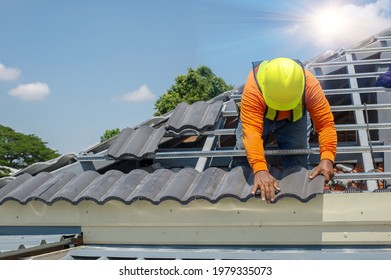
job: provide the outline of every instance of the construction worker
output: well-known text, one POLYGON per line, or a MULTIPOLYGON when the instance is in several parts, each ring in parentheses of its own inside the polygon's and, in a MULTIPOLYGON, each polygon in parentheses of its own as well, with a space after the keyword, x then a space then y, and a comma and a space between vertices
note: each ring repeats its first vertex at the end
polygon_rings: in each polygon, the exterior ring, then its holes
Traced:
MULTIPOLYGON (((269 172, 264 152, 264 140, 273 133, 280 149, 305 149, 309 147, 309 139, 311 128, 311 118, 318 135, 320 150, 320 162, 312 171, 309 180, 320 174, 324 175, 326 182, 333 177, 333 165, 336 153, 337 139, 333 115, 330 110, 330 106, 318 81, 312 73, 302 67, 300 62, 288 58, 281 57, 270 60, 254 63, 243 90, 240 108, 240 120, 237 131, 237 143, 236 148, 245 148, 247 159, 254 173, 253 194, 260 190, 262 200, 273 202, 276 194, 279 190, 278 182, 269 172)), ((283 156, 285 168, 291 166, 299 165, 309 169, 309 154, 304 155, 297 155, 283 156)))

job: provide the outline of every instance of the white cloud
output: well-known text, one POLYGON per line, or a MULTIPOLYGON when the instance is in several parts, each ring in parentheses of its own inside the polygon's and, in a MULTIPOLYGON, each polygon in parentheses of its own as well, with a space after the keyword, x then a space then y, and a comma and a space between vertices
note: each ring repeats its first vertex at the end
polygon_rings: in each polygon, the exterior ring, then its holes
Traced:
POLYGON ((37 82, 35 83, 23 84, 9 91, 9 95, 16 97, 24 101, 37 101, 42 100, 50 94, 50 90, 47 84, 45 83, 37 82))
POLYGON ((355 44, 360 42, 367 38, 384 30, 391 26, 391 0, 378 0, 372 3, 360 5, 352 4, 345 4, 324 6, 316 7, 316 10, 311 11, 311 16, 307 16, 308 21, 298 22, 294 27, 288 26, 287 33, 298 36, 309 43, 313 43, 316 46, 324 49, 344 47, 351 47, 355 44))
POLYGON ((20 70, 15 68, 7 67, 0 63, 0 80, 4 80, 9 81, 17 80, 20 76, 21 72, 20 70))
POLYGON ((138 102, 141 102, 154 100, 156 98, 155 96, 150 90, 147 85, 141 85, 140 88, 134 91, 129 92, 121 96, 115 98, 114 100, 117 101, 138 102))

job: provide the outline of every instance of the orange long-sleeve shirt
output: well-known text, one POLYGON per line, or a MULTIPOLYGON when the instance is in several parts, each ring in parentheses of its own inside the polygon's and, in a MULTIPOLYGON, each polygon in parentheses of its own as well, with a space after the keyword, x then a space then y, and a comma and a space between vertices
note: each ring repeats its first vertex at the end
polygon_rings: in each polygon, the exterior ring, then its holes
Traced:
MULTIPOLYGON (((248 76, 242 95, 241 106, 241 119, 243 127, 243 141, 249 163, 254 173, 263 170, 268 170, 266 159, 264 153, 263 141, 262 137, 263 129, 264 116, 266 108, 266 104, 257 84, 254 77, 253 70, 248 76)), ((305 69, 306 80, 305 103, 319 137, 320 156, 321 160, 328 159, 334 162, 336 153, 337 139, 333 115, 330 110, 330 106, 318 81, 314 75, 305 69)), ((290 111, 280 111, 276 120, 282 120, 290 117, 290 111)))

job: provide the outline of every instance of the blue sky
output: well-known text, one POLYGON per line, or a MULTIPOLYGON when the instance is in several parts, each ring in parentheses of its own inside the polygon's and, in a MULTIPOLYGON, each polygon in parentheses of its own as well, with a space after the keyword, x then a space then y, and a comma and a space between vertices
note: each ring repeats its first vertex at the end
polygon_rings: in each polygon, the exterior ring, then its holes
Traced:
POLYGON ((50 1, 46 0, 0 0, 0 123, 26 134, 35 134, 61 153, 79 152, 97 143, 106 129, 133 127, 152 117, 154 110, 154 103, 175 81, 175 77, 201 65, 208 65, 216 75, 223 78, 227 83, 238 86, 244 83, 253 61, 281 56, 293 57, 306 61, 326 51, 350 46, 391 26, 391 0, 355 1, 334 1, 302 0, 295 1, 217 0, 192 1, 180 0, 111 0, 50 1))

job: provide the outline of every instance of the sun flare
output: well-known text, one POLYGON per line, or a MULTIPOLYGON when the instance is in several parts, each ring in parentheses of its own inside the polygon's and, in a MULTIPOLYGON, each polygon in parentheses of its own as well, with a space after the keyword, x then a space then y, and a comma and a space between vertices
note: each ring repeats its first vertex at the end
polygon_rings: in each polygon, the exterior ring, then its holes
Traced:
POLYGON ((320 35, 325 36, 331 39, 340 37, 343 33, 348 23, 348 19, 341 12, 339 8, 335 7, 330 7, 317 13, 312 16, 311 21, 314 27, 314 31, 320 35))

